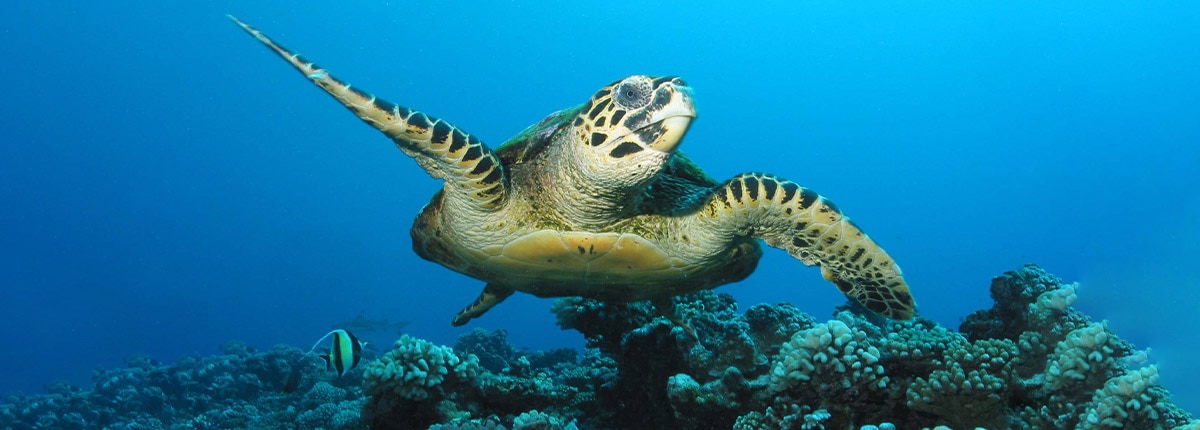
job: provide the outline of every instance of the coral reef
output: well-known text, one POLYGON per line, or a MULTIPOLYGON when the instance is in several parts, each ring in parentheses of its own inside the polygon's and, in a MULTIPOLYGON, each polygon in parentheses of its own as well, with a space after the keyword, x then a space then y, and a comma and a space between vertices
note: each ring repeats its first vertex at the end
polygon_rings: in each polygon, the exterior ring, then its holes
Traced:
POLYGON ((293 347, 277 346, 265 352, 257 352, 236 342, 224 346, 223 354, 206 357, 187 357, 173 364, 163 365, 143 356, 135 356, 126 360, 127 367, 120 369, 97 369, 93 374, 93 388, 85 390, 63 383, 51 384, 47 394, 29 396, 17 394, 7 395, 0 407, 0 429, 92 429, 96 428, 147 429, 185 428, 196 429, 269 428, 294 427, 296 423, 308 428, 353 429, 362 427, 360 413, 362 401, 361 378, 349 375, 338 381, 318 358, 293 347), (293 392, 284 394, 284 379, 293 372, 298 372, 301 381, 293 392))
POLYGON ((478 375, 480 369, 477 357, 471 354, 459 354, 449 347, 439 346, 427 341, 404 335, 394 343, 394 348, 378 360, 368 363, 364 373, 364 390, 372 397, 389 397, 396 396, 402 399, 412 401, 427 401, 436 394, 439 398, 448 391, 453 393, 454 387, 447 389, 442 385, 460 385, 469 382, 478 375))
POLYGON ((606 303, 576 298, 559 299, 552 308, 561 327, 582 333, 588 343, 581 356, 575 350, 525 351, 508 344, 506 331, 475 330, 461 336, 452 348, 404 335, 379 357, 365 356, 362 370, 337 380, 312 356, 283 345, 261 353, 233 343, 213 357, 189 357, 167 366, 143 357, 130 358, 125 369, 97 369, 89 391, 57 382, 40 396, 8 395, 0 406, 0 429, 169 428, 479 429, 528 430, 649 428, 714 429, 781 429, 1116 428, 1200 430, 1200 422, 1171 404, 1169 393, 1159 385, 1158 366, 1146 364, 1146 354, 1071 306, 1081 291, 1031 264, 993 279, 991 291, 995 306, 968 315, 956 332, 924 319, 901 322, 883 320, 851 303, 822 323, 785 304, 754 306, 741 313, 731 296, 706 291, 675 299, 676 311, 693 327, 695 335, 667 321, 646 303, 606 303), (300 383, 282 394, 286 377, 300 374, 300 383))

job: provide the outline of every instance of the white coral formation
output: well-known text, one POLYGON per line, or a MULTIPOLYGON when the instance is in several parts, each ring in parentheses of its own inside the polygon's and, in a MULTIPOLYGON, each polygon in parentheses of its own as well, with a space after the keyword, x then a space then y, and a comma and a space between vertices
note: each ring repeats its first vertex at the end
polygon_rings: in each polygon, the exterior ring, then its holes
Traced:
POLYGON ((368 364, 364 373, 364 390, 375 397, 391 394, 410 400, 424 400, 430 398, 430 389, 438 386, 450 376, 463 380, 473 379, 481 372, 477 357, 471 353, 462 358, 449 347, 436 345, 427 341, 404 335, 394 345, 392 350, 379 359, 368 364))
POLYGON ((560 419, 535 409, 530 411, 524 412, 515 417, 513 424, 513 430, 578 430, 577 424, 573 421, 565 423, 560 419))
POLYGON ((1152 365, 1113 378, 1107 381, 1103 387, 1095 392, 1090 407, 1081 415, 1082 428, 1123 428, 1136 417, 1143 417, 1150 420, 1159 420, 1159 413, 1153 408, 1158 400, 1150 395, 1149 389, 1158 383, 1159 376, 1157 366, 1152 365))
POLYGON ((806 430, 825 429, 823 422, 831 418, 833 416, 825 409, 819 409, 803 416, 804 423, 800 426, 802 430, 806 430))
POLYGON ((828 420, 833 416, 826 409, 819 409, 813 412, 810 406, 784 402, 778 402, 774 405, 769 407, 763 412, 752 412, 738 417, 733 426, 733 430, 766 430, 787 429, 820 430, 825 428, 824 421, 828 420))
POLYGON ((1048 364, 1046 371, 1046 387, 1053 391, 1085 380, 1092 376, 1104 377, 1106 370, 1114 365, 1112 357, 1114 350, 1109 344, 1110 336, 1105 322, 1091 324, 1068 333, 1065 339, 1057 344, 1053 358, 1048 364))
POLYGON ((1051 310, 1063 312, 1077 301, 1077 291, 1079 287, 1079 283, 1072 283, 1070 284, 1060 284, 1059 288, 1045 292, 1039 295, 1033 306, 1035 310, 1047 311, 1051 310))
POLYGON ((773 392, 780 392, 809 381, 817 374, 834 375, 840 379, 840 385, 845 389, 858 382, 868 382, 879 387, 886 386, 887 380, 883 367, 879 364, 880 350, 869 343, 867 334, 861 330, 851 327, 840 321, 834 320, 797 333, 787 342, 783 344, 773 366, 768 388, 773 392))
POLYGON ((1080 287, 1078 283, 1056 283, 1053 287, 1046 290, 1037 295, 1027 309, 1026 321, 1028 325, 1027 329, 1039 332, 1049 336, 1049 342, 1056 342, 1062 339, 1063 332, 1079 327, 1075 324, 1087 323, 1080 320, 1080 315, 1070 309, 1077 300, 1080 287))
POLYGON ((1172 430, 1200 430, 1200 420, 1192 420, 1187 423, 1173 428, 1172 430))

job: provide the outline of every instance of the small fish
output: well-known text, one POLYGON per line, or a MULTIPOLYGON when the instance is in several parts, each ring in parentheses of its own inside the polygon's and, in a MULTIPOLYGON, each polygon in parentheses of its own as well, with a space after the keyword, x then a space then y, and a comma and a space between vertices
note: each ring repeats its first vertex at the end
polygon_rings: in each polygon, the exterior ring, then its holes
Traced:
POLYGON ((347 373, 357 365, 361 359, 362 353, 362 347, 367 344, 360 341, 351 333, 347 330, 341 329, 335 329, 327 334, 317 341, 309 352, 313 352, 326 338, 333 336, 333 341, 329 352, 319 356, 326 361, 327 369, 331 369, 335 370, 339 378, 347 373))

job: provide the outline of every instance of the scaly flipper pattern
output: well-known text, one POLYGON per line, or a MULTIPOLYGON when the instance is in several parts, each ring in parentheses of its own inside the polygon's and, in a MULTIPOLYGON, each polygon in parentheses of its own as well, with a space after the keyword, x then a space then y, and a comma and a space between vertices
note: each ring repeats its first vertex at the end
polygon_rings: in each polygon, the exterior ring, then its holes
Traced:
POLYGON ((818 264, 825 278, 836 285, 840 291, 877 313, 894 319, 910 319, 915 311, 915 303, 899 267, 890 256, 832 203, 813 191, 790 181, 759 173, 747 173, 736 177, 715 188, 707 203, 697 216, 705 222, 715 224, 707 227, 731 236, 747 236, 763 239, 768 245, 785 250, 808 265, 818 264))
POLYGON ((464 325, 471 320, 480 316, 513 294, 515 290, 511 288, 489 283, 474 301, 455 316, 451 323, 455 327, 464 325))
POLYGON ((484 143, 447 122, 424 113, 391 103, 338 80, 327 71, 280 46, 261 32, 229 15, 234 22, 293 66, 315 84, 333 97, 369 125, 391 138, 400 149, 413 158, 433 177, 445 180, 450 191, 461 195, 482 209, 493 210, 502 206, 506 194, 507 180, 499 158, 484 143))

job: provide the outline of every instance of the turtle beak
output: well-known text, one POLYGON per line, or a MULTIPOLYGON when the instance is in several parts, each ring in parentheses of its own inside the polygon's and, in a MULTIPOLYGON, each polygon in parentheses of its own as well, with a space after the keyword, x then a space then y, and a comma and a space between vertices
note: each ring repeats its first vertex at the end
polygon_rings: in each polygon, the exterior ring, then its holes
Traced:
POLYGON ((678 147, 683 137, 689 128, 694 117, 686 116, 675 116, 664 119, 658 124, 662 131, 661 136, 649 145, 652 149, 664 152, 672 152, 678 147))
POLYGON ((660 130, 656 139, 647 146, 653 149, 664 152, 672 152, 678 147, 691 124, 697 115, 692 99, 692 91, 690 87, 684 85, 674 84, 671 98, 665 106, 651 116, 651 123, 660 130))

